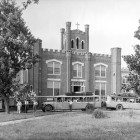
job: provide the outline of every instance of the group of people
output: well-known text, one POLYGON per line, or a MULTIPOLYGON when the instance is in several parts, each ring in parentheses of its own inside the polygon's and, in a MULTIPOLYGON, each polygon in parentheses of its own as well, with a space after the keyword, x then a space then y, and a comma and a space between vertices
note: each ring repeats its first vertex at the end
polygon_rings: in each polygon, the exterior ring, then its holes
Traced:
MULTIPOLYGON (((17 101, 17 113, 21 114, 19 113, 21 113, 21 109, 23 105, 21 101, 20 100, 19 98, 17 101)), ((25 111, 27 114, 27 112, 29 105, 29 101, 27 100, 24 101, 25 107, 25 111)), ((39 103, 35 100, 33 100, 33 108, 34 112, 36 112, 36 108, 38 104, 39 103)))

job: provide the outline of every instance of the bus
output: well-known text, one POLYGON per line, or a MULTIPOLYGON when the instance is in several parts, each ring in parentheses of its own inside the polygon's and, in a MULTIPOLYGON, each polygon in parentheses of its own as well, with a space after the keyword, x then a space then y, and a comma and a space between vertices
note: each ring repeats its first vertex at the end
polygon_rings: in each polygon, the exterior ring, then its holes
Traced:
POLYGON ((101 107, 100 97, 95 95, 89 96, 72 96, 61 95, 57 96, 38 96, 38 98, 45 98, 45 100, 42 104, 42 111, 44 112, 48 111, 63 110, 67 110, 71 109, 69 107, 69 103, 70 101, 74 102, 72 104, 72 110, 83 110, 83 111, 88 109, 89 105, 90 104, 94 105, 96 107, 101 107))
POLYGON ((108 108, 112 109, 110 108, 118 110, 129 109, 140 109, 140 97, 126 97, 114 95, 108 95, 107 97, 106 106, 107 110, 108 108))

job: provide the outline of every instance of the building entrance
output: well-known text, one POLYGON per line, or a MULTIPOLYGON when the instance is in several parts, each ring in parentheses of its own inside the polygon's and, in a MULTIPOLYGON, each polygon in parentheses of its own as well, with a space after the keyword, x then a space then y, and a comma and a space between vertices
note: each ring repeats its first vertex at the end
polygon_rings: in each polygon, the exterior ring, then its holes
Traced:
POLYGON ((80 86, 74 86, 74 92, 80 92, 80 86))
POLYGON ((72 92, 84 92, 85 90, 85 83, 80 81, 73 81, 71 86, 72 90, 72 92))

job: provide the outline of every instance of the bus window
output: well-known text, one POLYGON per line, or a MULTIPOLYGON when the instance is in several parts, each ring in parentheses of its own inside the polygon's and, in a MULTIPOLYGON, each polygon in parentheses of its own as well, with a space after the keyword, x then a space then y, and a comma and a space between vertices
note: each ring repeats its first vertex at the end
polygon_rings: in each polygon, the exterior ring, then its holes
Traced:
POLYGON ((128 102, 129 101, 128 98, 123 98, 123 102, 128 102))
POLYGON ((115 97, 112 97, 111 100, 114 101, 115 101, 115 97))
POLYGON ((117 97, 116 100, 118 102, 122 101, 122 98, 121 97, 117 97))
POLYGON ((136 103, 140 103, 140 99, 136 99, 136 103))
POLYGON ((99 97, 94 97, 94 101, 97 102, 99 102, 99 97))
POLYGON ((134 103, 134 99, 130 99, 130 102, 134 103))
POLYGON ((58 97, 60 98, 57 98, 57 102, 62 102, 62 98, 58 97))
POLYGON ((93 102, 93 97, 87 97, 87 102, 93 102))

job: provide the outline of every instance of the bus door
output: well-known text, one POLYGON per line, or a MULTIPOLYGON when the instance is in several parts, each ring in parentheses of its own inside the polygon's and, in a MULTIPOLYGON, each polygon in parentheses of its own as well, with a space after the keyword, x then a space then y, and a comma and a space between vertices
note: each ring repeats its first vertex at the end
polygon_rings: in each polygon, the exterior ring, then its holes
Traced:
POLYGON ((93 100, 95 104, 95 107, 101 107, 101 98, 99 97, 94 97, 93 100))
POLYGON ((62 100, 63 101, 62 97, 56 97, 54 101, 54 105, 56 110, 60 110, 63 109, 62 102, 63 104, 62 100))
POLYGON ((62 106, 64 110, 67 109, 69 109, 69 101, 72 99, 69 97, 64 97, 63 99, 62 106))

